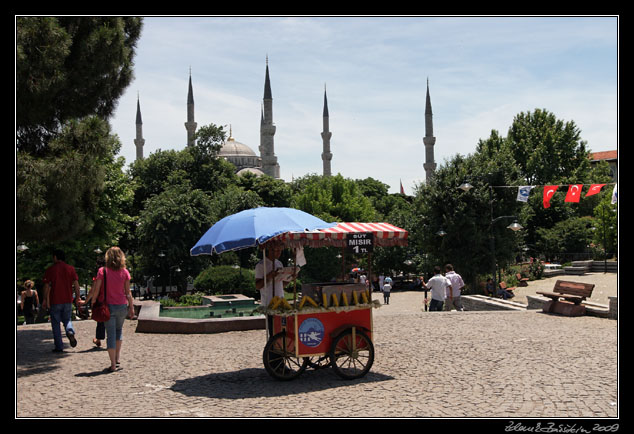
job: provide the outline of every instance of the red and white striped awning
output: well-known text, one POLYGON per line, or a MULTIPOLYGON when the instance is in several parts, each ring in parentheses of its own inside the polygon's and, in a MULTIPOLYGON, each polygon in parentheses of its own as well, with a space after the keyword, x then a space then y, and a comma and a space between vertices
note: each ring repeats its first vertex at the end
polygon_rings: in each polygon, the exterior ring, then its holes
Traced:
POLYGON ((297 247, 305 245, 312 247, 334 246, 345 247, 347 234, 358 233, 374 233, 374 245, 385 246, 403 246, 407 245, 407 240, 408 232, 405 230, 388 223, 370 223, 347 222, 339 223, 331 228, 311 231, 297 232, 288 232, 277 236, 267 241, 274 243, 281 243, 288 247, 297 247))

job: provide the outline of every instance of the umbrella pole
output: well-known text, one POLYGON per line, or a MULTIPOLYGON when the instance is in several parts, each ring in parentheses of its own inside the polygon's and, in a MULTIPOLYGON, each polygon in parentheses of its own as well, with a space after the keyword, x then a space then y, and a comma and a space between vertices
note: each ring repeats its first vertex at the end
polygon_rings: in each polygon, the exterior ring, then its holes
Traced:
POLYGON ((264 283, 264 287, 263 285, 264 292, 266 291, 267 277, 266 279, 267 274, 266 263, 266 249, 267 248, 263 247, 263 265, 264 283))
POLYGON ((343 247, 341 248, 342 256, 342 272, 341 281, 344 282, 346 281, 345 264, 345 247, 343 247))
POLYGON ((297 306, 297 288, 296 284, 297 278, 297 249, 294 249, 294 263, 293 261, 294 269, 293 277, 294 279, 294 289, 293 306, 297 306))
MULTIPOLYGON (((264 285, 261 294, 264 295, 266 291, 267 277, 266 256, 266 249, 267 248, 263 247, 263 265, 264 285)), ((266 327, 266 333, 267 339, 270 334, 269 327, 269 316, 270 315, 266 314, 266 319, 265 323, 266 327)), ((261 303, 265 300, 261 299, 261 303)), ((267 307, 269 306, 265 306, 265 308, 267 307)))
POLYGON ((368 275, 366 280, 368 284, 370 299, 371 301, 371 296, 373 291, 372 282, 372 253, 371 251, 368 255, 368 275))

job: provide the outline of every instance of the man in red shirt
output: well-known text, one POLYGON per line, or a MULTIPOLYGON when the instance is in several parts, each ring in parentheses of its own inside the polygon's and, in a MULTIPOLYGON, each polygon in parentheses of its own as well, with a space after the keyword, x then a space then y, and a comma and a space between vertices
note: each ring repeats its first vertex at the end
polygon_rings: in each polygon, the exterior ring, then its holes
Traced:
POLYGON ((52 352, 63 352, 63 343, 61 333, 60 322, 63 323, 67 336, 70 342, 71 347, 75 347, 77 343, 74 330, 71 319, 73 298, 73 289, 75 292, 76 301, 80 299, 78 277, 74 268, 70 265, 65 263, 65 256, 64 252, 60 250, 56 250, 53 255, 54 264, 46 270, 44 278, 44 298, 42 304, 43 309, 49 308, 50 321, 52 328, 55 347, 52 352))

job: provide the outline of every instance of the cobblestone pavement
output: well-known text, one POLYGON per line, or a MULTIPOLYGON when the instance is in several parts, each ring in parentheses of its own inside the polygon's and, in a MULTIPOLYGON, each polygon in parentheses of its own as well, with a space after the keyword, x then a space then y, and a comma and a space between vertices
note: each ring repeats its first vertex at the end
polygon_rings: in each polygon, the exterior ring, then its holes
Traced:
POLYGON ((394 292, 389 305, 373 310, 375 361, 370 373, 358 380, 342 380, 330 369, 308 370, 295 380, 284 382, 273 380, 262 365, 262 352, 267 339, 263 330, 192 335, 135 333, 136 321, 126 321, 120 371, 105 373, 109 360, 106 350, 93 348, 92 339, 96 327, 93 321, 76 321, 78 345, 71 349, 66 339, 64 354, 52 353, 53 341, 49 324, 39 324, 16 327, 16 418, 99 417, 250 417, 495 418, 615 418, 619 416, 618 385, 618 321, 588 316, 572 318, 535 312, 421 312, 422 294, 417 292, 394 292))

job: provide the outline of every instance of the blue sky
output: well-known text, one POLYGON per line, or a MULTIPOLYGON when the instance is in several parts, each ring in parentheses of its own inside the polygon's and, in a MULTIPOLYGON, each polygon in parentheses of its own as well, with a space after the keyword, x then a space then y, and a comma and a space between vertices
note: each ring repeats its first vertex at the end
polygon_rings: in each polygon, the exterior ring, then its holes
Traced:
POLYGON ((615 16, 566 17, 279 17, 146 17, 135 60, 135 78, 120 100, 111 124, 122 143, 121 153, 129 164, 134 158, 136 100, 140 96, 146 156, 158 149, 184 149, 186 141, 186 100, 190 66, 194 90, 195 116, 198 127, 212 123, 232 127, 234 139, 249 146, 259 155, 259 125, 267 54, 273 95, 273 119, 276 126, 275 149, 283 179, 321 172, 323 92, 327 86, 333 172, 356 180, 370 176, 390 185, 390 192, 398 192, 400 180, 409 195, 416 184, 424 181, 424 111, 427 78, 434 112, 435 160, 439 166, 456 154, 472 154, 479 140, 488 138, 493 128, 505 136, 515 115, 542 107, 564 121, 574 121, 592 152, 618 149, 618 20, 615 16))

